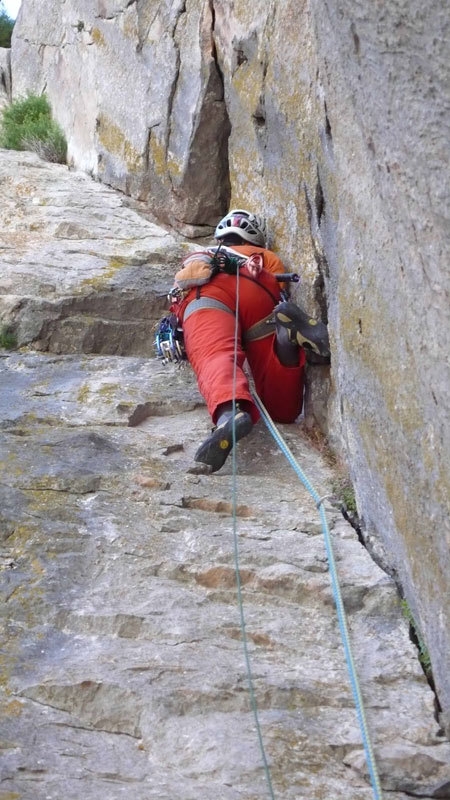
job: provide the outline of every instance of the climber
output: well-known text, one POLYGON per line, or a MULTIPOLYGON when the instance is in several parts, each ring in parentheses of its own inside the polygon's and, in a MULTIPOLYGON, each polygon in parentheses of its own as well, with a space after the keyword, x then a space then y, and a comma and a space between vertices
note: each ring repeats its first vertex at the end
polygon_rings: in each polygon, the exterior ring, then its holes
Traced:
POLYGON ((219 245, 188 257, 176 277, 176 286, 183 291, 173 307, 182 326, 187 357, 196 375, 199 389, 205 400, 214 426, 211 435, 199 446, 194 459, 209 466, 211 473, 220 470, 235 442, 247 435, 259 417, 243 367, 246 358, 255 383, 255 389, 274 421, 282 423, 293 423, 302 410, 306 352, 314 352, 322 359, 330 357, 326 325, 312 319, 293 303, 282 299, 282 285, 274 275, 286 272, 282 261, 266 247, 266 231, 264 221, 249 211, 238 209, 229 212, 217 225, 214 236, 219 245), (236 346, 236 305, 238 338, 236 346))

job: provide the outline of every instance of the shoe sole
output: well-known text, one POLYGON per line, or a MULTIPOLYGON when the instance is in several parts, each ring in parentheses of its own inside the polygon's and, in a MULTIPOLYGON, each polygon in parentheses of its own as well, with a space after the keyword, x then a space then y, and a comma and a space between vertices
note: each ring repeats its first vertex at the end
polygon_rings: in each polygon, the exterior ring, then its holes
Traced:
POLYGON ((306 349, 314 351, 317 355, 327 357, 330 355, 328 334, 326 326, 321 322, 310 317, 295 306, 289 305, 288 307, 284 306, 280 306, 275 309, 275 318, 277 323, 288 330, 290 335, 298 344, 306 349))
POLYGON ((246 412, 241 411, 236 414, 234 418, 232 417, 213 431, 206 441, 200 446, 195 455, 194 460, 211 466, 211 472, 216 472, 223 466, 233 446, 233 426, 235 431, 234 437, 237 442, 249 433, 253 426, 250 415, 246 412))

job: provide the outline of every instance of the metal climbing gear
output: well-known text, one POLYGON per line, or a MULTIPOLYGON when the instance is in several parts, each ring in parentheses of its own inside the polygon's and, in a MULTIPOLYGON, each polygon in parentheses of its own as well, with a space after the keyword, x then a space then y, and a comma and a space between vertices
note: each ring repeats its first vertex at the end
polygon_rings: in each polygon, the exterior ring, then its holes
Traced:
POLYGON ((216 252, 212 257, 212 273, 213 277, 218 272, 223 272, 230 275, 236 275, 239 269, 245 262, 246 258, 239 257, 228 253, 224 251, 220 252, 216 252))
POLYGON ((164 317, 160 322, 156 331, 154 343, 157 357, 161 359, 164 364, 170 363, 180 363, 186 359, 186 355, 184 345, 183 333, 175 314, 171 314, 164 317))

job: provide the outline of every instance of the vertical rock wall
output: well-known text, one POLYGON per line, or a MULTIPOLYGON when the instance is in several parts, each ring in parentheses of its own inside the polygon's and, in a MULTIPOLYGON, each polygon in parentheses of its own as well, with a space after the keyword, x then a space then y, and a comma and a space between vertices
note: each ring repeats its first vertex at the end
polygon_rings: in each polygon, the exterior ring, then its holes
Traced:
POLYGON ((315 15, 318 47, 332 139, 338 222, 324 225, 324 244, 329 266, 328 292, 330 327, 335 344, 333 415, 332 428, 346 444, 360 510, 367 526, 379 532, 430 650, 438 691, 449 726, 450 690, 447 658, 450 651, 450 622, 446 599, 449 594, 450 557, 449 490, 450 417, 447 396, 450 383, 450 295, 448 217, 449 183, 442 176, 448 170, 450 109, 448 42, 449 18, 440 3, 399 2, 364 4, 351 1, 323 3, 315 15))
POLYGON ((0 48, 0 110, 8 105, 11 99, 11 77, 10 54, 10 49, 0 48))
POLYGON ((26 0, 19 15, 12 53, 13 92, 16 97, 30 90, 47 92, 56 116, 68 138, 68 162, 131 196, 148 201, 161 220, 171 223, 188 234, 211 230, 219 214, 227 210, 229 193, 227 146, 229 127, 223 96, 223 86, 215 61, 210 3, 188 2, 161 3, 154 0, 139 3, 122 0, 58 3, 53 0, 26 0))
POLYGON ((450 650, 449 581, 449 417, 447 393, 450 382, 449 365, 448 182, 442 177, 448 162, 448 21, 439 1, 397 0, 367 4, 352 0, 289 0, 157 2, 150 0, 73 0, 62 5, 54 0, 23 0, 12 46, 13 95, 46 90, 68 138, 71 162, 118 189, 145 200, 156 215, 187 233, 205 232, 229 204, 259 208, 270 220, 274 243, 289 267, 302 269, 298 295, 303 303, 329 321, 332 349, 329 434, 349 463, 364 524, 381 538, 430 650, 440 701, 449 715, 450 683, 447 667, 450 650))

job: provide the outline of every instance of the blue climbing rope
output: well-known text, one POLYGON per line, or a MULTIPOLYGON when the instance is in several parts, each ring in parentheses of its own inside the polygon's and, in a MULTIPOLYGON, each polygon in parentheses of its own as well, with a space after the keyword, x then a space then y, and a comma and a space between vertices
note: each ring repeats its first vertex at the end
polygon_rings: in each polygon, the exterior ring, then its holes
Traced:
MULTIPOLYGON (((253 398, 269 431, 282 452, 313 499, 320 515, 330 573, 332 588, 354 701, 372 787, 374 800, 383 800, 380 782, 369 734, 362 697, 351 647, 345 611, 342 599, 329 529, 322 498, 318 494, 301 468, 274 424, 268 412, 257 393, 253 390, 253 398)), ((257 733, 270 799, 275 800, 269 767, 262 738, 248 648, 240 574, 237 526, 237 476, 235 423, 233 423, 232 474, 232 515, 235 569, 241 631, 251 705, 254 716, 257 733)), ((239 335, 239 269, 236 276, 236 295, 233 374, 233 399, 232 408, 234 421, 236 413, 237 357, 239 335)))
POLYGON ((355 703, 368 768, 375 800, 382 800, 382 792, 367 725, 362 697, 351 648, 345 612, 340 589, 329 529, 322 500, 301 468, 277 429, 257 393, 253 391, 254 400, 269 431, 301 481, 315 502, 320 515, 321 520, 330 572, 333 595, 336 607, 340 631, 345 653, 351 686, 355 703))
POLYGON ((245 621, 244 607, 240 574, 239 549, 237 527, 237 474, 236 451, 236 428, 235 424, 236 404, 237 358, 237 352, 239 337, 239 320, 238 316, 239 304, 239 270, 236 276, 236 298, 234 344, 233 375, 233 400, 232 404, 233 424, 232 434, 233 438, 232 459, 232 524, 235 568, 238 604, 240 617, 240 624, 244 655, 251 706, 254 718, 258 741, 270 800, 275 800, 272 784, 270 770, 264 746, 258 712, 251 667, 245 621))

